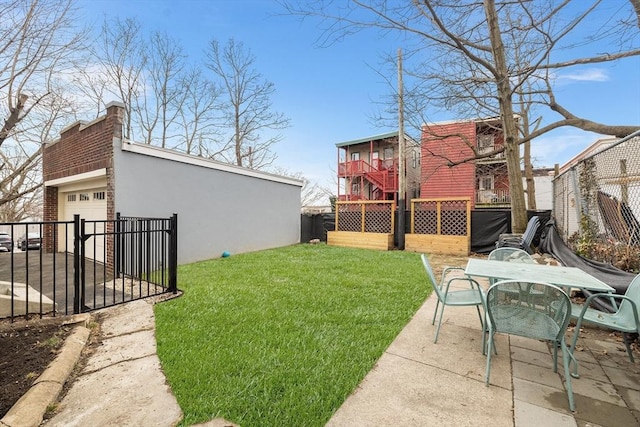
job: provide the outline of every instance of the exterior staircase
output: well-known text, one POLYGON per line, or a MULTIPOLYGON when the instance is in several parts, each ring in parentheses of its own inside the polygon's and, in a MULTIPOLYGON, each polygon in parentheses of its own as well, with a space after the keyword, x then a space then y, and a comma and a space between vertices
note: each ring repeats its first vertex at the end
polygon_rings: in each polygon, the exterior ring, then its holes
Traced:
MULTIPOLYGON (((386 200, 388 194, 397 192, 398 182, 397 162, 393 161, 390 165, 388 161, 375 160, 377 167, 370 164, 362 160, 340 163, 339 168, 339 177, 352 177, 361 176, 373 185, 372 195, 371 200, 386 200)), ((368 198, 361 195, 344 196, 344 199, 355 200, 365 200, 368 198)))

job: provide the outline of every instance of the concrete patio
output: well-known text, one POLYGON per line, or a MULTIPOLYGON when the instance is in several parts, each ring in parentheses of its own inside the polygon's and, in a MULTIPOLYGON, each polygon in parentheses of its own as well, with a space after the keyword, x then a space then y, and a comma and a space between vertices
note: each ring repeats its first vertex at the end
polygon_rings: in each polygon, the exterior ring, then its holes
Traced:
MULTIPOLYGON (((437 297, 433 293, 386 351, 374 368, 329 421, 328 426, 381 426, 392 425, 415 426, 506 426, 524 427, 545 425, 554 426, 640 426, 640 365, 630 363, 620 338, 601 330, 584 329, 577 344, 580 378, 572 380, 576 406, 575 413, 570 412, 561 372, 562 361, 559 357, 559 373, 553 373, 551 350, 545 342, 497 334, 496 341, 498 355, 492 358, 491 382, 488 388, 484 382, 486 359, 481 350, 481 327, 476 310, 472 307, 446 307, 437 345, 433 343, 435 328, 431 324, 437 297)), ((574 332, 570 325, 569 337, 574 332)))

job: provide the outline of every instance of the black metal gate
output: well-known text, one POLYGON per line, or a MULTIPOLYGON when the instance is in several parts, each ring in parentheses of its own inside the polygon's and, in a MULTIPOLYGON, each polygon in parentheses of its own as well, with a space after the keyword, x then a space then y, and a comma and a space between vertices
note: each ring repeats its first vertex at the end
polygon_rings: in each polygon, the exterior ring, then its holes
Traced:
POLYGON ((177 292, 177 214, 167 218, 124 217, 117 214, 115 220, 85 220, 76 215, 72 221, 0 224, 0 228, 7 231, 12 240, 10 254, 0 253, 0 318, 28 315, 49 315, 80 313, 94 310, 168 292, 177 292), (23 243, 20 238, 17 245, 22 251, 15 250, 14 242, 17 235, 33 236, 34 240, 23 243))

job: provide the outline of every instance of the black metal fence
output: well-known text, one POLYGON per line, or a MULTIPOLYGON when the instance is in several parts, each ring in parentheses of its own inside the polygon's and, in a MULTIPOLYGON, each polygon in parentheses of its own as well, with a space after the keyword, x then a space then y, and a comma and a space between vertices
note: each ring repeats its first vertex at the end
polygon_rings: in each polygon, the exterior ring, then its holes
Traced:
POLYGON ((0 250, 9 253, 0 253, 0 318, 13 318, 19 316, 68 314, 85 312, 164 293, 177 291, 177 215, 167 218, 124 217, 117 214, 116 220, 85 220, 76 215, 73 221, 65 221, 0 224, 0 250))
POLYGON ((303 243, 307 243, 313 239, 318 239, 323 242, 327 242, 327 231, 333 231, 335 228, 335 213, 325 213, 321 214, 301 214, 301 234, 300 241, 303 243))

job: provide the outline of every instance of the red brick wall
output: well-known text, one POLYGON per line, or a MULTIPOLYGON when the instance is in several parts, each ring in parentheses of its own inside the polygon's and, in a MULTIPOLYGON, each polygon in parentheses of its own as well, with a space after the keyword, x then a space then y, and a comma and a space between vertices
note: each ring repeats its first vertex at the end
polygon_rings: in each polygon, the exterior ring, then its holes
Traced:
MULTIPOLYGON (((58 192, 56 187, 45 187, 44 194, 44 200, 43 217, 44 221, 50 221, 50 218, 57 218, 58 200, 58 192)), ((54 230, 52 225, 45 225, 43 229, 42 244, 44 250, 49 253, 53 251, 53 236, 54 230)))
MULTIPOLYGON (((111 105, 107 110, 107 114, 85 127, 79 122, 62 132, 58 141, 44 146, 43 153, 43 177, 45 182, 51 180, 73 176, 79 174, 106 168, 107 188, 107 220, 115 220, 115 210, 114 205, 115 195, 113 171, 113 139, 122 137, 122 128, 124 109, 118 105, 111 105)), ((58 187, 45 187, 43 215, 44 221, 60 221, 58 209, 58 187)), ((54 250, 53 239, 54 227, 48 225, 43 228, 43 246, 45 251, 50 252, 54 250)), ((109 236, 106 240, 107 250, 106 264, 112 268, 113 238, 109 236)), ((113 222, 107 222, 106 227, 108 232, 113 232, 113 222)))
POLYGON ((423 127, 422 136, 421 179, 420 198, 470 197, 473 205, 475 193, 475 165, 471 163, 465 163, 451 167, 447 166, 447 159, 454 161, 473 157, 473 152, 467 145, 464 139, 476 145, 476 125, 472 122, 428 126, 423 127))
MULTIPOLYGON (((62 132, 59 141, 44 146, 43 157, 43 177, 45 182, 51 180, 62 178, 106 168, 107 172, 108 191, 107 198, 108 213, 112 219, 114 194, 112 173, 113 169, 113 137, 121 137, 123 108, 113 104, 107 110, 107 114, 84 128, 79 122, 62 132)), ((58 220, 57 188, 48 186, 45 190, 44 211, 44 221, 50 221, 58 220)))

